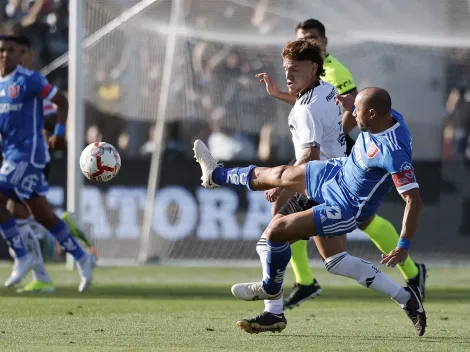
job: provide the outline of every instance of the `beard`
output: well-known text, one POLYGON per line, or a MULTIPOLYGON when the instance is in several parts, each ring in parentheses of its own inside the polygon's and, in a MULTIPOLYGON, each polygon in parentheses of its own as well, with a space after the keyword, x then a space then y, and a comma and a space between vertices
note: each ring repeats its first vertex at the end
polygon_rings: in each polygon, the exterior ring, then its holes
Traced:
POLYGON ((358 125, 359 129, 363 132, 367 132, 368 130, 368 126, 364 124, 360 123, 358 123, 358 125))

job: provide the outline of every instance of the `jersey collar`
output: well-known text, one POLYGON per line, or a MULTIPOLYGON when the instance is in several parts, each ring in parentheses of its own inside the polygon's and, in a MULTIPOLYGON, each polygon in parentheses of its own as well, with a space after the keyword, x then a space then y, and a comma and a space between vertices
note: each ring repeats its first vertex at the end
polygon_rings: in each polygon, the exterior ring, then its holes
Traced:
POLYGON ((9 80, 15 75, 18 70, 18 66, 16 66, 16 67, 12 72, 7 75, 3 77, 0 77, 0 82, 5 82, 9 80))
POLYGON ((386 134, 394 130, 400 126, 400 124, 397 120, 396 123, 390 127, 386 130, 382 132, 376 133, 368 133, 373 136, 378 136, 386 134))
POLYGON ((315 84, 315 85, 306 90, 304 93, 297 93, 297 99, 301 98, 303 95, 312 90, 313 90, 320 85, 320 80, 321 82, 320 78, 315 84))

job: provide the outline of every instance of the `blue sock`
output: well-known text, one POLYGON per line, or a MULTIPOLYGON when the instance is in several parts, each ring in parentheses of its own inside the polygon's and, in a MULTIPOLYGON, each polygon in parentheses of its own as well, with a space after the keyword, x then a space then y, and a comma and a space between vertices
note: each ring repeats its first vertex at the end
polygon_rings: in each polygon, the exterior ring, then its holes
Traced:
POLYGON ((60 244, 65 250, 73 256, 76 261, 79 261, 85 254, 79 243, 76 240, 71 234, 66 224, 63 220, 60 220, 57 225, 48 230, 51 234, 60 244))
POLYGON ((255 190, 251 186, 252 173, 256 166, 255 165, 251 165, 246 167, 228 168, 223 168, 219 167, 214 170, 212 174, 212 179, 216 184, 221 185, 232 185, 242 187, 246 187, 251 190, 255 190))
POLYGON ((282 287, 284 276, 285 270, 291 258, 291 250, 289 242, 272 242, 267 240, 266 244, 267 248, 267 266, 268 278, 263 279, 263 286, 265 290, 268 294, 274 294, 278 292, 282 287))
POLYGON ((20 258, 26 255, 27 252, 17 227, 15 219, 13 217, 4 223, 0 223, 0 231, 2 235, 8 244, 8 245, 14 252, 16 258, 20 258))

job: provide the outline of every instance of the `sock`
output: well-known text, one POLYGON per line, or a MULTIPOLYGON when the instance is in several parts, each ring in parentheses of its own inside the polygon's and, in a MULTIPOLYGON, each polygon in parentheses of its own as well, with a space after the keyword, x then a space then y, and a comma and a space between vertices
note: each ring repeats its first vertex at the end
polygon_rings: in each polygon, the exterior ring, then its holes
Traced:
POLYGON ((18 228, 26 248, 31 253, 33 257, 34 263, 32 271, 33 281, 40 281, 50 283, 52 281, 47 272, 44 265, 44 262, 39 242, 30 225, 26 222, 22 221, 18 221, 19 225, 18 228))
POLYGON ((8 244, 8 245, 14 252, 16 258, 24 257, 27 253, 26 249, 23 242, 14 218, 11 218, 5 222, 0 224, 0 231, 2 235, 8 244))
MULTIPOLYGON (((268 278, 267 267, 267 253, 266 238, 262 236, 258 242, 256 248, 258 254, 262 265, 263 273, 263 280, 268 278)), ((275 314, 283 314, 283 296, 275 300, 264 300, 265 307, 264 311, 269 312, 275 314)))
POLYGON ((266 241, 267 251, 267 261, 266 259, 267 267, 266 271, 268 275, 263 281, 263 285, 265 290, 268 294, 276 294, 281 290, 283 283, 284 276, 286 267, 290 260, 291 256, 291 251, 290 246, 288 242, 273 242, 268 240, 266 241))
POLYGON ((252 165, 246 167, 228 168, 223 168, 219 167, 215 169, 212 174, 212 179, 216 184, 221 185, 232 185, 242 187, 246 187, 251 190, 255 190, 251 186, 251 181, 252 173, 256 166, 252 165))
POLYGON ((390 297, 402 306, 406 304, 410 298, 410 294, 402 287, 391 279, 389 276, 379 270, 371 263, 360 258, 351 256, 346 252, 342 252, 328 258, 323 262, 330 273, 354 279, 362 285, 384 294, 390 297))
POLYGON ((85 254, 79 243, 75 239, 71 234, 66 224, 63 220, 59 220, 59 221, 54 227, 49 230, 52 235, 61 245, 65 250, 73 256, 76 261, 78 261, 83 258, 85 254))
POLYGON ((308 258, 307 247, 308 241, 300 240, 291 245, 292 256, 291 260, 291 264, 295 275, 296 283, 303 285, 312 285, 314 280, 313 274, 309 265, 308 258))
MULTIPOLYGON (((387 254, 391 251, 396 248, 399 236, 394 226, 387 220, 377 215, 376 215, 370 224, 363 230, 382 253, 387 254)), ((411 258, 409 256, 402 267, 402 265, 396 265, 406 280, 414 278, 418 275, 418 268, 411 258)))

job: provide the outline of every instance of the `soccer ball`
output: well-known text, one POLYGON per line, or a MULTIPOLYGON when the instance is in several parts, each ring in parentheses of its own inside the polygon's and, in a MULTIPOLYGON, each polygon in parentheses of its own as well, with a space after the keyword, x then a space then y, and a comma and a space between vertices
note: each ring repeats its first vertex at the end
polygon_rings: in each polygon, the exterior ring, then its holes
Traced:
POLYGON ((85 177, 94 182, 107 182, 113 179, 119 172, 121 165, 121 159, 119 153, 111 144, 104 142, 95 142, 86 147, 81 154, 80 159, 80 168, 85 177))

